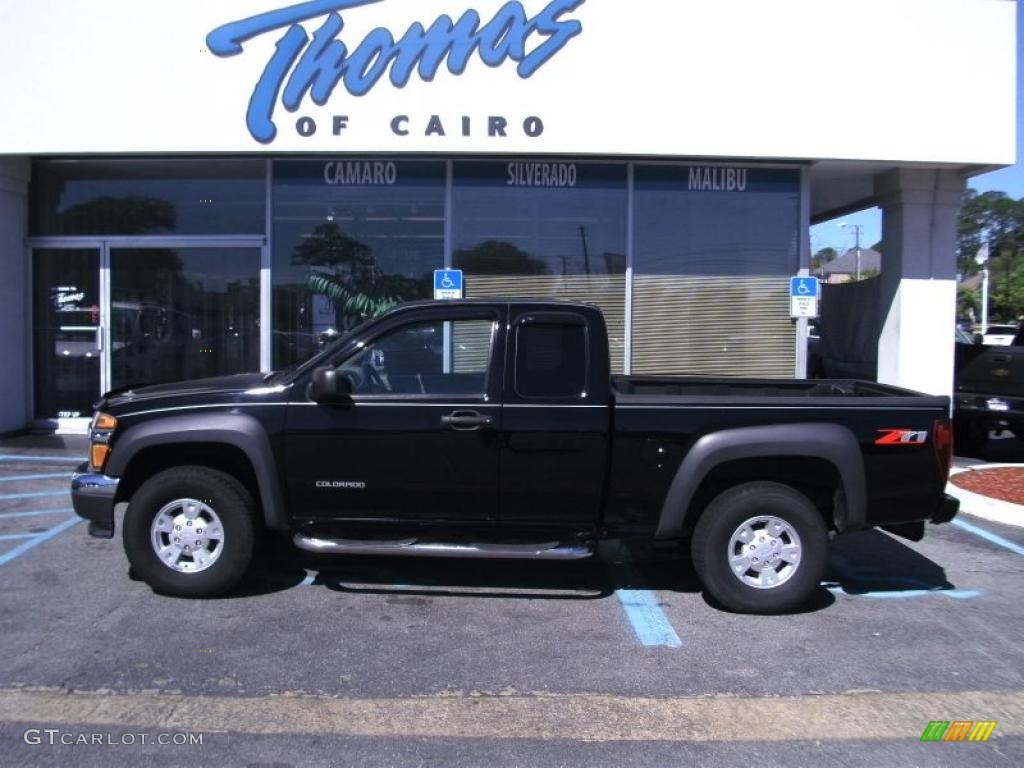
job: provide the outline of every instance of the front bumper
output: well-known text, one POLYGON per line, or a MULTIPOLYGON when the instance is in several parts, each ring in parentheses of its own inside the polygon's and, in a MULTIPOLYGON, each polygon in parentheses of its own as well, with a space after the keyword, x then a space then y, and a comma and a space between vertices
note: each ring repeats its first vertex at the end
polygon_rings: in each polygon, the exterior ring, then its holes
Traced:
POLYGON ((112 538, 114 534, 114 515, 115 497, 119 480, 105 475, 91 472, 87 463, 82 463, 72 475, 71 490, 73 508, 77 515, 89 521, 88 531, 91 536, 102 538, 112 538))

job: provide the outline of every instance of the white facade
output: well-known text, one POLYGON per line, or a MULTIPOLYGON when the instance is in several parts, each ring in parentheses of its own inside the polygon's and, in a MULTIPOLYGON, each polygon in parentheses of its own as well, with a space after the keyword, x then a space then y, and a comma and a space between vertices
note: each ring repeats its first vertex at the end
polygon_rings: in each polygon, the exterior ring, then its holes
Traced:
MULTIPOLYGON (((844 160, 1005 165, 1014 161, 1014 2, 1007 0, 738 0, 726 3, 701 1, 523 0, 520 13, 501 18, 502 0, 329 0, 291 6, 308 12, 283 15, 231 53, 233 40, 253 32, 229 25, 292 5, 278 0, 182 0, 163 10, 135 0, 38 0, 8 5, 4 12, 5 44, 0 50, 6 108, 0 114, 1 152, 26 154, 160 152, 319 152, 544 153, 844 160), (449 71, 458 54, 419 57, 417 63, 441 61, 432 83, 414 72, 402 89, 389 82, 399 66, 392 60, 365 96, 348 93, 355 80, 348 71, 337 85, 329 70, 318 76, 317 86, 333 90, 322 107, 307 94, 291 113, 272 97, 275 138, 261 143, 245 127, 249 99, 284 35, 298 34, 297 55, 310 60, 319 50, 311 39, 334 18, 343 25, 337 35, 354 70, 374 43, 365 39, 375 29, 386 40, 401 39, 414 23, 428 27, 446 14, 455 21, 475 9, 483 26, 495 18, 514 20, 498 38, 498 66, 488 66, 477 48, 459 76, 449 71), (820 119, 814 97, 853 87, 871 100, 875 121, 820 119), (487 136, 490 116, 507 120, 507 137, 487 136), (316 134, 304 138, 295 129, 299 117, 315 120, 316 134), (540 117, 544 131, 534 138, 524 133, 523 120, 540 117), (439 116, 446 135, 425 135, 433 115, 439 116), (550 54, 527 78, 517 74, 517 58, 532 67, 550 54), (390 124, 401 115, 408 136, 397 135, 390 124), (470 118, 470 136, 463 136, 462 116, 470 118), (334 116, 348 118, 334 136, 334 116), (286 19, 304 17, 299 32, 286 19), (966 105, 984 105, 984 119, 966 105)), ((318 61, 338 59, 337 42, 318 61)), ((297 66, 287 63, 285 85, 297 66)))
MULTIPOLYGON (((0 433, 20 428, 31 418, 30 253, 43 242, 30 229, 28 192, 34 158, 74 159, 262 156, 272 163, 299 156, 324 160, 381 156, 446 160, 450 208, 452 162, 464 158, 534 159, 555 156, 629 165, 629 244, 632 249, 634 163, 680 163, 723 170, 710 184, 728 185, 729 166, 798 169, 801 178, 799 272, 809 267, 808 225, 867 206, 881 205, 885 219, 878 380, 943 395, 952 389, 956 213, 968 176, 1015 162, 1016 3, 1011 0, 736 0, 728 3, 582 0, 313 0, 295 5, 283 0, 181 0, 170 7, 128 0, 35 0, 5 8, 0 74, 5 100, 0 116, 0 260, 6 279, 0 287, 3 359, 17 362, 1 370, 0 433), (853 90, 870 98, 873 120, 823 118, 815 99, 853 90)), ((260 292, 262 362, 269 357, 271 203, 268 197, 260 292)), ((634 279, 631 256, 625 275, 627 369, 634 279)), ((797 372, 807 363, 798 344, 797 372)))

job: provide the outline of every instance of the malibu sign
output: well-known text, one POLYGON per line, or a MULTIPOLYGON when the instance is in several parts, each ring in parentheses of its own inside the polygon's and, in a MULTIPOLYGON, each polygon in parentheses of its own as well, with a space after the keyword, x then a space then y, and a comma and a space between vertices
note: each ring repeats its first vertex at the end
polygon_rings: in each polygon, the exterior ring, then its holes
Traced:
MULTIPOLYGON (((463 75, 475 54, 488 67, 498 67, 508 61, 516 62, 517 76, 526 80, 584 30, 579 20, 561 18, 581 5, 585 0, 552 0, 533 17, 527 13, 522 2, 506 2, 486 23, 476 10, 466 10, 455 22, 449 15, 441 15, 428 26, 415 21, 400 36, 383 27, 375 28, 356 44, 347 44, 339 38, 346 24, 341 12, 386 1, 382 0, 313 0, 226 24, 208 33, 207 47, 220 58, 241 54, 245 42, 262 35, 283 30, 272 55, 255 86, 247 109, 247 129, 259 143, 271 143, 278 132, 272 117, 279 101, 290 113, 299 109, 307 94, 316 105, 324 106, 340 83, 352 96, 365 96, 386 75, 396 89, 406 86, 415 73, 422 81, 432 82, 443 64, 454 75, 463 75), (311 37, 302 23, 325 17, 311 37)), ((305 118, 296 125, 301 135, 310 135, 317 129, 311 118, 305 118)), ((408 116, 397 116, 391 128, 400 136, 408 116)), ((334 116, 335 134, 347 123, 347 116, 334 116)), ((490 118, 492 131, 495 118, 490 118)))

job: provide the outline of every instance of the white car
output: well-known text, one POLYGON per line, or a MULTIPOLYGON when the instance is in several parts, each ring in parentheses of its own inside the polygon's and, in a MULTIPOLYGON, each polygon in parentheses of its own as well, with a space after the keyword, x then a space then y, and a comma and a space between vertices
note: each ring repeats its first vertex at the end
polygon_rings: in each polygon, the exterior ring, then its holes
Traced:
POLYGON ((983 336, 983 344, 988 345, 1010 345, 1012 342, 1018 330, 1017 326, 1011 325, 989 325, 983 336))

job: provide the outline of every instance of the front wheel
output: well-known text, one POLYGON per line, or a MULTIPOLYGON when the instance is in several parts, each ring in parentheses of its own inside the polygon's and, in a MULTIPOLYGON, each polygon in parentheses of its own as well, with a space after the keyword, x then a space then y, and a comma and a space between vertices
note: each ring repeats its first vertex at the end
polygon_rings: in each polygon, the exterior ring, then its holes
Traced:
POLYGON ((228 591, 242 578, 251 562, 255 540, 254 506, 251 496, 239 482, 223 472, 196 466, 182 466, 162 471, 146 481, 133 496, 125 516, 123 540, 132 571, 158 593, 183 597, 202 597, 218 595, 228 591))
POLYGON ((743 613, 770 614, 792 611, 807 603, 825 575, 827 557, 828 535, 822 515, 806 496, 789 486, 770 482, 753 482, 734 487, 717 496, 703 512, 694 532, 691 548, 695 568, 706 591, 726 608, 743 613))

